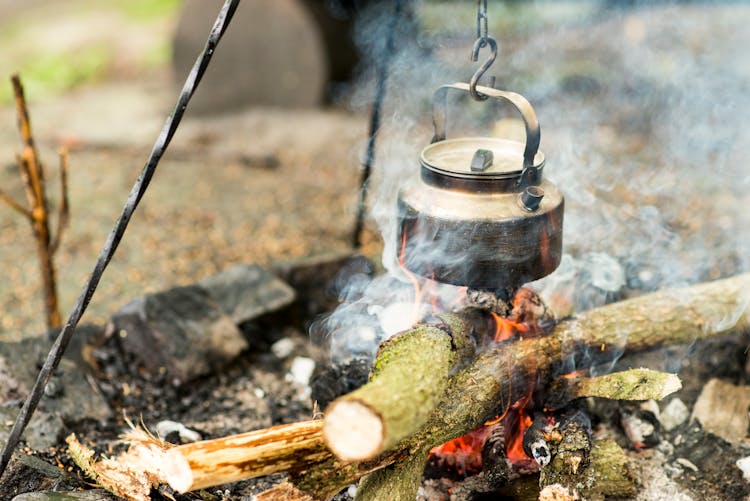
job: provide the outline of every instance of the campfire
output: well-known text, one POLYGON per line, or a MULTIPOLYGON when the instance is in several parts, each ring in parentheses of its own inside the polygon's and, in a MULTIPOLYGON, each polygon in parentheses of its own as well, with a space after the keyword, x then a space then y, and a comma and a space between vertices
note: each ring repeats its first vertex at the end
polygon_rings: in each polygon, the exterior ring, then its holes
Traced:
MULTIPOLYGON (((674 265, 678 252, 654 258, 651 239, 672 250, 685 243, 672 234, 705 236, 689 218, 683 221, 656 210, 661 192, 645 184, 673 187, 674 179, 652 173, 620 189, 595 179, 603 170, 565 172, 565 167, 586 163, 579 157, 563 159, 565 133, 551 127, 552 147, 542 154, 540 124, 558 121, 543 90, 530 89, 540 114, 522 94, 498 88, 486 74, 501 49, 483 30, 480 1, 478 36, 471 55, 487 57, 468 81, 433 86, 432 130, 416 139, 409 158, 397 144, 394 163, 372 210, 383 234, 384 249, 284 262, 238 265, 194 283, 134 298, 102 325, 78 327, 80 343, 70 345, 78 360, 59 359, 83 312, 77 308, 45 361, 35 351, 34 369, 46 374, 35 384, 13 375, 22 371, 13 354, 29 351, 23 344, 0 356, 1 394, 15 409, 27 395, 46 395, 26 445, 12 458, 12 479, 19 484, 41 476, 39 491, 54 481, 71 489, 95 487, 130 501, 211 499, 464 501, 482 499, 596 500, 682 496, 684 484, 692 492, 729 498, 750 493, 750 460, 747 456, 750 392, 746 384, 750 278, 741 264, 718 271, 691 255, 674 265), (83 386, 105 410, 56 411, 55 406, 83 386), (613 222, 605 234, 587 232, 597 218, 613 222), (633 248, 627 256, 604 252, 611 247, 633 248), (55 477, 41 467, 39 459, 56 464, 55 477), (514 117, 496 116, 495 106, 514 117)), ((713 207, 714 232, 739 231, 741 217, 713 207)), ((238 2, 230 0, 215 31, 209 57, 238 2)), ((97 282, 112 253, 103 252, 91 281, 97 282)), ((153 170, 133 187, 138 201, 153 170)), ((127 224, 135 207, 128 205, 117 225, 127 224)), ((374 124, 366 164, 373 163, 374 124)), ((638 38, 638 26, 627 25, 629 36, 638 38)), ((675 204, 683 194, 670 192, 668 202, 675 204)), ((361 189, 360 210, 364 210, 366 189, 361 189)), ((188 89, 176 109, 184 111, 188 89)), ((627 151, 626 136, 617 141, 627 151)))

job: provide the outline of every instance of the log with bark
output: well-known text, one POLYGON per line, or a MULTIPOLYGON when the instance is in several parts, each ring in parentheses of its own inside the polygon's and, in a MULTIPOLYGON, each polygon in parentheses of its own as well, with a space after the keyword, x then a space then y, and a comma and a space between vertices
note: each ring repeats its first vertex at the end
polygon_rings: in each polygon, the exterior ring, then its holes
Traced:
MULTIPOLYGON (((372 413, 382 423, 377 432, 341 421, 325 421, 326 441, 333 449, 356 450, 356 443, 375 440, 385 452, 365 460, 347 462, 330 455, 291 469, 288 482, 259 495, 258 500, 291 499, 327 499, 356 480, 366 475, 357 492, 357 500, 414 499, 426 456, 432 448, 469 432, 499 413, 505 405, 527 395, 533 386, 554 381, 558 376, 598 361, 610 360, 620 355, 699 340, 745 329, 750 325, 750 273, 686 288, 665 290, 591 310, 561 322, 544 337, 523 338, 491 346, 472 356, 460 343, 436 343, 434 330, 419 326, 398 336, 402 339, 414 337, 412 341, 399 343, 402 349, 395 351, 383 350, 374 364, 396 370, 402 359, 407 372, 416 364, 446 373, 446 380, 438 379, 438 388, 427 400, 432 412, 422 421, 421 392, 413 390, 425 382, 409 377, 391 382, 393 393, 404 392, 414 399, 412 406, 399 408, 398 418, 388 417, 388 410, 372 413), (439 359, 447 362, 435 367, 436 352, 424 344, 438 345, 439 359), (414 426, 402 412, 415 412, 414 426), (341 446, 331 444, 339 438, 349 442, 341 446), (395 429, 390 422, 399 422, 395 429)), ((483 325, 489 330, 489 324, 476 321, 475 312, 455 316, 466 321, 446 322, 437 328, 453 339, 472 339, 471 330, 481 338, 483 325)), ((380 372, 376 370, 373 377, 356 395, 366 395, 376 387, 380 372)), ((351 394, 331 403, 331 408, 353 399, 351 394)), ((228 453, 226 461, 244 461, 228 453)), ((246 478, 256 477, 258 472, 248 471, 246 478)))

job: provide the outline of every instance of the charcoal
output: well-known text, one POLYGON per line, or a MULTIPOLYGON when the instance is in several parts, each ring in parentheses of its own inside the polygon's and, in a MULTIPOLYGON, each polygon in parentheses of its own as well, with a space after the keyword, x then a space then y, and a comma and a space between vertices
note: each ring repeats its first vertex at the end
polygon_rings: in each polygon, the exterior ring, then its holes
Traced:
POLYGON ((320 409, 325 409, 335 398, 355 390, 367 382, 370 366, 370 360, 359 356, 344 363, 325 366, 318 364, 310 380, 311 394, 312 400, 317 402, 320 409))
POLYGON ((656 445, 660 442, 660 424, 658 419, 653 412, 640 408, 634 409, 629 406, 623 406, 620 412, 620 424, 633 447, 637 450, 652 447, 656 445))
POLYGON ((504 485, 511 479, 512 467, 506 456, 505 447, 505 431, 502 421, 491 426, 482 448, 482 464, 484 476, 488 485, 494 489, 498 488, 504 485))
POLYGON ((550 447, 547 440, 545 430, 547 423, 547 417, 540 412, 535 418, 532 424, 525 432, 522 443, 524 451, 528 456, 532 458, 542 467, 546 466, 551 461, 551 456, 550 447))

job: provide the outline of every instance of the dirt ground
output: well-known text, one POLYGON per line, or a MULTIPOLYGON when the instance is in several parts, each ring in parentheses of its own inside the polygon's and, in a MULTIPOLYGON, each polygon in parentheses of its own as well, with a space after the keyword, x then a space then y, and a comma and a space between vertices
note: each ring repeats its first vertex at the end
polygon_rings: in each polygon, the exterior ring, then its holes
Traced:
MULTIPOLYGON (((564 289, 583 268, 591 273, 577 283, 582 293, 556 304, 566 313, 606 301, 596 286, 602 277, 587 268, 601 254, 620 264, 629 289, 634 293, 731 275, 749 269, 750 178, 746 164, 750 138, 745 122, 750 103, 746 90, 750 69, 744 54, 749 41, 750 6, 734 3, 641 6, 633 9, 606 8, 584 2, 536 3, 532 6, 502 6, 493 17, 493 33, 501 42, 501 53, 493 70, 501 87, 520 91, 535 104, 542 126, 542 147, 548 159, 546 171, 566 195, 565 250, 568 255, 560 270, 537 287, 554 293, 564 289)), ((371 79, 342 93, 334 105, 314 110, 251 109, 220 117, 188 117, 179 130, 100 285, 84 320, 102 324, 112 312, 138 295, 196 281, 238 262, 266 263, 349 248, 360 164, 366 139, 371 79)), ((69 312, 175 98, 173 78, 164 64, 133 73, 117 73, 39 98, 29 92, 32 124, 51 183, 52 200, 57 200, 56 147, 69 145, 72 222, 56 258, 63 317, 69 312)), ((472 67, 467 57, 473 31, 471 11, 467 17, 457 2, 426 2, 420 15, 426 29, 417 44, 395 58, 379 145, 375 220, 382 223, 399 180, 416 171, 418 151, 430 138, 430 94, 440 84, 469 77, 472 67)), ((168 398, 185 404, 171 415, 163 408, 152 409, 151 418, 176 417, 211 434, 309 417, 312 406, 278 381, 287 370, 268 354, 256 353, 187 395, 183 389, 168 398), (209 395, 225 403, 222 413, 239 407, 230 400, 240 394, 245 409, 261 409, 261 417, 242 414, 234 422, 211 423, 205 407, 190 414, 192 406, 209 395)), ((0 206, 0 340, 7 341, 37 334, 44 329, 37 262, 28 224, 6 207, 0 206)), ((0 107, 0 184, 20 201, 24 195, 13 159, 20 148, 12 106, 0 107)), ((518 134, 518 126, 478 105, 468 106, 454 128, 489 134, 518 134)), ((295 341, 297 355, 308 355, 305 331, 275 327, 295 341)), ((366 251, 374 254, 381 246, 375 222, 370 222, 366 251)), ((685 355, 665 352, 659 360, 678 368, 685 355)), ((690 492, 698 498, 712 489, 709 483, 690 492)), ((121 406, 137 412, 138 402, 126 401, 121 406)), ((731 378, 744 370, 733 366, 731 378)))

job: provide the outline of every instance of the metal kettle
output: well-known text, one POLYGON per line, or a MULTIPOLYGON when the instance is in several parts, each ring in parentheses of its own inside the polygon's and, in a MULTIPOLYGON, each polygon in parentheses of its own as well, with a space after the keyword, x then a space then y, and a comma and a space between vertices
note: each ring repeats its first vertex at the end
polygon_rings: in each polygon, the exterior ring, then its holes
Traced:
POLYGON ((557 268, 561 260, 564 199, 558 188, 543 176, 545 157, 539 150, 540 130, 535 111, 527 100, 519 94, 481 86, 475 87, 482 95, 509 102, 516 108, 524 121, 526 132, 526 143, 491 137, 467 137, 446 139, 447 94, 450 89, 470 93, 470 85, 464 82, 441 86, 433 96, 433 117, 435 134, 431 143, 420 154, 420 179, 413 185, 402 189, 398 196, 398 213, 399 259, 404 267, 415 274, 441 282, 478 289, 510 290, 549 274, 557 268))

